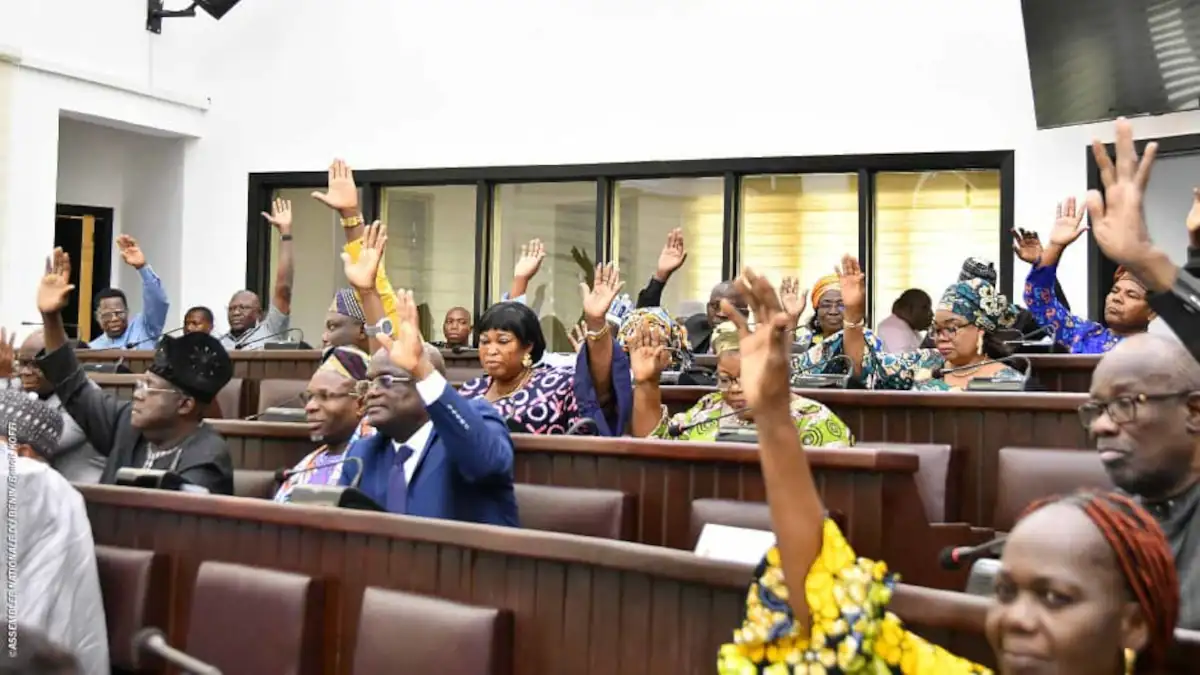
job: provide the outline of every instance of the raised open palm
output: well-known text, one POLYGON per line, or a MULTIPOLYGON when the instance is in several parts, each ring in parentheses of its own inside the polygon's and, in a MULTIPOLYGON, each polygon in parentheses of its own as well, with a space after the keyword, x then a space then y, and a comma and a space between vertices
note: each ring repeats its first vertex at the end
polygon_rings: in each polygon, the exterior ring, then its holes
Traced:
POLYGON ((387 226, 378 220, 365 229, 362 239, 362 248, 357 259, 353 261, 348 253, 342 252, 341 257, 343 263, 344 273, 349 283, 356 289, 362 290, 375 288, 378 269, 382 261, 387 241, 387 226))
POLYGON ((683 265, 687 258, 687 254, 681 228, 675 228, 669 234, 666 242, 658 260, 656 270, 656 275, 661 281, 665 281, 672 274, 683 265))
POLYGON ((131 235, 123 234, 117 237, 116 243, 123 260, 126 264, 139 269, 146 264, 145 256, 139 246, 137 241, 131 235))
POLYGON ((670 356, 665 346, 662 336, 646 329, 639 329, 634 334, 627 345, 630 358, 631 374, 634 382, 657 382, 662 372, 670 362, 670 356))
POLYGON ((39 284, 37 295, 37 303, 39 311, 43 314, 52 314, 57 313, 67 306, 70 294, 76 287, 69 283, 71 271, 70 257, 60 248, 55 248, 46 261, 44 276, 39 284))
POLYGON ((1011 230, 1013 237, 1012 249, 1019 259, 1028 264, 1033 265, 1042 257, 1044 249, 1041 243, 1039 235, 1034 231, 1017 228, 1011 230))
POLYGON ((342 159, 335 159, 329 168, 327 181, 327 191, 323 193, 319 191, 312 192, 311 196, 332 209, 351 215, 359 209, 358 192, 352 170, 342 159))
POLYGON ((399 322, 397 329, 398 336, 394 339, 388 335, 381 333, 376 337, 382 347, 387 350, 391 361, 394 365, 415 374, 425 358, 423 338, 420 331, 418 311, 411 292, 400 288, 396 293, 399 322))
POLYGON ((522 246, 520 254, 514 267, 514 277, 525 279, 530 279, 537 274, 546 255, 545 248, 540 239, 533 239, 527 244, 522 246))
POLYGON ((596 265, 593 283, 590 290, 585 282, 580 284, 583 297, 583 311, 586 319, 592 322, 604 321, 608 310, 619 293, 624 284, 620 279, 619 271, 613 263, 596 265))
POLYGON ((1132 126, 1125 118, 1119 118, 1116 123, 1116 163, 1112 161, 1102 143, 1093 140, 1093 153, 1100 172, 1105 195, 1096 190, 1089 191, 1087 198, 1087 209, 1097 243, 1106 255, 1119 264, 1126 264, 1139 260, 1153 248, 1145 222, 1143 208, 1144 193, 1157 152, 1157 143, 1151 142, 1145 148, 1144 155, 1139 160, 1133 140, 1132 126))
POLYGON ((779 293, 784 309, 792 320, 793 325, 797 322, 807 307, 807 289, 800 289, 799 279, 795 277, 789 276, 782 279, 779 293))
POLYGON ((865 311, 865 275, 856 257, 849 255, 844 255, 840 266, 835 266, 834 272, 838 276, 846 314, 857 317, 862 316, 865 311))
POLYGON ((775 289, 765 277, 760 276, 750 268, 745 268, 736 283, 756 321, 756 327, 751 331, 746 317, 726 300, 722 300, 722 308, 737 327, 739 334, 739 351, 741 355, 741 370, 740 381, 748 406, 757 408, 765 404, 781 404, 785 410, 790 402, 789 377, 790 373, 791 321, 775 289))
POLYGON ((276 198, 272 204, 272 209, 270 213, 262 212, 263 217, 273 226, 279 230, 281 234, 289 234, 293 221, 291 200, 276 198))
POLYGON ((1072 197, 1057 205, 1056 220, 1049 236, 1049 241, 1053 245, 1065 248, 1078 239, 1089 228, 1082 223, 1085 210, 1077 207, 1076 199, 1072 197))

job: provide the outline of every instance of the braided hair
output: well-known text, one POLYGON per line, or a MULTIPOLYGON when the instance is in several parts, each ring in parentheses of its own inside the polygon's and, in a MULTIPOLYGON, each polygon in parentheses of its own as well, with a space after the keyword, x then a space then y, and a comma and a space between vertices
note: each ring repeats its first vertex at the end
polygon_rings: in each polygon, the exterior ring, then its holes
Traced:
POLYGON ((1138 672, 1152 672, 1166 664, 1168 651, 1173 643, 1180 602, 1178 577, 1171 548, 1160 526, 1152 515, 1130 498, 1116 492, 1089 492, 1085 491, 1064 497, 1058 496, 1036 501, 1027 508, 1022 518, 1050 504, 1063 503, 1078 506, 1099 530, 1116 556, 1119 568, 1148 625, 1150 637, 1143 659, 1138 662, 1138 672))

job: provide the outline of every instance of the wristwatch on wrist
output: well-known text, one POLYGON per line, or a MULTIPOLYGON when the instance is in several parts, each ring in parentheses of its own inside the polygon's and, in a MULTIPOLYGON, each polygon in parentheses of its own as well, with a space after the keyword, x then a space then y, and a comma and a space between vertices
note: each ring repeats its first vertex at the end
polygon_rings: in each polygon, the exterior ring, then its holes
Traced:
POLYGON ((375 337, 381 334, 393 335, 393 324, 391 320, 385 317, 378 322, 377 324, 364 326, 364 332, 369 337, 375 337))
POLYGON ((1184 270, 1179 270, 1175 283, 1172 289, 1173 294, 1183 301, 1186 308, 1193 313, 1200 313, 1200 280, 1190 274, 1184 270))

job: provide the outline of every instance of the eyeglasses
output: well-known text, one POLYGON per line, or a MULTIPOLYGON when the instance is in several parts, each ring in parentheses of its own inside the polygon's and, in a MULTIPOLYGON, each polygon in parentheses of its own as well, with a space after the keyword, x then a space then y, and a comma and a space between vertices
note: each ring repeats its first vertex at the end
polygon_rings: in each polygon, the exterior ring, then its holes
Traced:
POLYGON ((844 303, 825 303, 823 302, 818 304, 818 309, 821 311, 830 312, 834 311, 839 312, 844 312, 844 303))
MULTIPOLYGON (((733 304, 733 307, 744 316, 748 316, 750 312, 748 305, 741 305, 733 304)), ((721 311, 722 302, 718 300, 716 301, 710 301, 708 304, 709 309, 713 311, 721 311)))
POLYGON ((171 388, 165 388, 153 387, 146 379, 139 379, 135 381, 135 391, 150 393, 168 393, 184 395, 181 391, 171 388))
POLYGON ((365 392, 369 384, 363 380, 355 383, 353 390, 349 392, 308 391, 308 390, 301 392, 299 396, 300 401, 306 405, 311 401, 315 400, 319 404, 323 404, 335 400, 347 398, 357 398, 362 396, 365 392))
POLYGON ((929 334, 935 338, 944 336, 949 339, 955 339, 960 331, 968 327, 966 324, 948 324, 940 326, 936 324, 932 324, 929 329, 929 334))
POLYGON ((393 390, 403 385, 410 385, 414 379, 408 376, 398 375, 384 374, 376 377, 369 382, 368 388, 377 388, 389 390, 393 390))
POLYGON ((718 389, 726 390, 731 388, 735 385, 740 386, 740 377, 734 377, 722 374, 717 376, 716 383, 718 389))
POLYGON ((1086 429, 1090 429, 1091 425, 1103 414, 1107 414, 1113 423, 1120 425, 1128 424, 1136 422, 1138 409, 1140 405, 1156 402, 1184 398, 1196 393, 1192 391, 1151 394, 1140 394, 1118 397, 1108 401, 1091 401, 1078 407, 1078 413, 1081 424, 1086 429))
POLYGON ((228 306, 228 310, 231 311, 244 313, 248 313, 259 308, 255 305, 241 304, 234 304, 228 306))
POLYGON ((113 311, 103 312, 97 311, 97 316, 100 321, 107 321, 113 319, 124 319, 127 315, 127 311, 121 310, 119 311, 113 311))
POLYGON ((37 372, 39 369, 35 360, 31 359, 15 359, 13 363, 14 368, 18 373, 23 372, 37 372))

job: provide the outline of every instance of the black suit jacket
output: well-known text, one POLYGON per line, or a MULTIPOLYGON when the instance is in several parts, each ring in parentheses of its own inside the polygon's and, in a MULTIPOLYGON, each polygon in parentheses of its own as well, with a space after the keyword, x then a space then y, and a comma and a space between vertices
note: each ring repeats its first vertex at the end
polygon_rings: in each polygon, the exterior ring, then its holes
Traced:
MULTIPOLYGON (((39 366, 54 388, 65 409, 79 425, 96 451, 108 458, 100 482, 113 485, 118 469, 133 466, 135 451, 144 450, 149 441, 131 423, 131 402, 123 401, 97 387, 89 386, 89 381, 70 347, 64 347, 38 357, 39 366)), ((207 488, 211 493, 231 495, 233 491, 233 470, 231 458, 225 440, 210 427, 202 424, 182 445, 175 471, 190 483, 207 488)))

